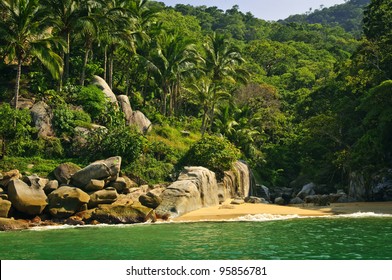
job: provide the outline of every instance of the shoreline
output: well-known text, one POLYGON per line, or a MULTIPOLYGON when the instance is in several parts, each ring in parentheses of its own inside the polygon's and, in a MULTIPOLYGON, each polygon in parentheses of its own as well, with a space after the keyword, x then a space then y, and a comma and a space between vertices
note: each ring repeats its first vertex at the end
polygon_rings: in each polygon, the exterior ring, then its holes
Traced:
POLYGON ((252 204, 246 203, 238 205, 231 205, 229 200, 221 205, 204 208, 193 211, 172 219, 170 220, 177 222, 215 221, 227 220, 234 219, 250 215, 257 215, 264 214, 268 215, 285 216, 316 217, 361 213, 389 214, 392 215, 392 202, 363 202, 341 203, 334 203, 328 206, 298 205, 281 206, 273 204, 252 204))

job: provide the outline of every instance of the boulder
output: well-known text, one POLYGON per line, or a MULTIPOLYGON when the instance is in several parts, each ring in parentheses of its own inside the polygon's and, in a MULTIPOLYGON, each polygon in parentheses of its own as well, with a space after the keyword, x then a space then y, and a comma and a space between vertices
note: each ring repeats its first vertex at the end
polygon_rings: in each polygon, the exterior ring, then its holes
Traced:
POLYGON ((21 178, 21 174, 20 174, 19 170, 15 169, 4 173, 2 173, 2 177, 0 181, 0 186, 7 188, 8 183, 12 180, 16 180, 21 178))
POLYGON ((286 204, 285 200, 281 197, 277 197, 274 201, 275 204, 280 205, 285 205, 286 204))
POLYGON ((142 112, 138 111, 134 111, 131 116, 131 117, 128 121, 129 125, 134 126, 141 132, 145 134, 152 130, 152 124, 151 122, 142 112))
POLYGON ((19 97, 18 100, 18 109, 26 109, 30 110, 33 106, 35 102, 35 99, 29 99, 21 97, 19 97))
POLYGON ((93 179, 85 186, 86 191, 98 191, 104 189, 105 185, 105 181, 103 180, 99 180, 93 179))
POLYGON ((154 213, 152 209, 146 207, 136 203, 130 205, 99 205, 99 207, 95 209, 92 215, 91 219, 100 222, 98 223, 115 224, 125 224, 142 223, 154 218, 154 213))
POLYGON ((93 78, 93 79, 92 83, 102 90, 107 98, 111 101, 110 102, 117 105, 117 100, 115 95, 109 86, 104 79, 96 75, 93 78))
POLYGON ((72 175, 71 180, 71 184, 77 187, 84 189, 87 185, 92 179, 103 180, 116 180, 117 177, 120 171, 121 163, 121 157, 117 156, 113 157, 103 160, 97 161, 78 171, 72 175))
POLYGON ((249 198, 248 196, 245 200, 246 203, 259 204, 264 204, 269 203, 263 198, 251 196, 249 198))
POLYGON ((245 203, 245 201, 244 200, 240 198, 237 198, 233 200, 232 199, 231 204, 236 205, 240 205, 245 203))
POLYGON ((118 177, 116 180, 110 183, 110 187, 111 187, 117 190, 117 192, 122 193, 126 190, 128 186, 127 185, 126 179, 122 178, 123 177, 118 177))
POLYGON ((88 204, 89 209, 97 207, 100 204, 111 204, 115 202, 117 200, 118 196, 116 189, 112 188, 105 188, 107 189, 97 191, 91 194, 90 195, 90 200, 88 204))
POLYGON ((58 189, 59 185, 58 181, 56 180, 51 180, 45 185, 44 190, 44 191, 47 195, 49 194, 55 190, 58 189))
POLYGON ((60 218, 66 218, 72 216, 74 213, 85 210, 86 206, 90 199, 90 197, 88 194, 77 188, 68 186, 63 186, 49 194, 48 198, 49 200, 49 212, 53 217, 60 218))
POLYGON ((129 125, 132 117, 133 112, 128 96, 124 95, 119 95, 117 98, 118 101, 121 109, 124 114, 127 125, 129 125))
POLYGON ((236 161, 233 166, 233 170, 224 172, 223 185, 220 189, 219 193, 223 201, 229 198, 236 197, 246 197, 250 195, 251 187, 251 171, 247 164, 241 161, 236 161))
POLYGON ((30 110, 32 116, 33 122, 38 131, 38 136, 45 138, 50 137, 54 137, 55 135, 52 124, 53 114, 51 109, 45 102, 41 101, 37 102, 37 104, 36 102, 30 110))
POLYGON ((252 191, 252 196, 255 197, 262 198, 266 201, 271 201, 269 188, 263 185, 256 184, 253 190, 252 191))
POLYGON ((35 175, 24 176, 22 177, 22 181, 26 183, 27 185, 32 186, 36 188, 39 188, 44 189, 45 185, 49 182, 49 180, 45 178, 40 178, 38 175, 34 174, 35 175))
POLYGON ((7 200, 4 200, 0 198, 0 217, 2 218, 6 218, 8 217, 8 213, 11 207, 11 202, 7 200))
POLYGON ((357 201, 365 201, 367 198, 367 188, 365 183, 365 179, 363 175, 363 174, 352 172, 350 175, 349 191, 348 196, 354 200, 357 201))
POLYGON ((158 207, 162 201, 162 199, 154 193, 153 192, 149 192, 145 194, 144 194, 139 197, 139 202, 144 206, 154 209, 158 207))
POLYGON ((19 180, 13 180, 9 182, 8 187, 8 194, 9 198, 12 203, 13 207, 14 207, 19 211, 26 214, 31 215, 37 215, 41 213, 44 209, 48 203, 47 202, 47 197, 43 189, 35 186, 29 186, 22 181, 18 179, 19 180))
POLYGON ((301 190, 296 196, 302 200, 307 196, 311 195, 315 195, 315 187, 316 187, 314 183, 311 183, 304 185, 301 190))
POLYGON ((69 184, 71 178, 73 174, 80 170, 81 170, 81 168, 75 164, 71 163, 62 163, 58 167, 57 166, 53 172, 56 179, 57 179, 59 183, 65 185, 69 184))
POLYGON ((205 207, 217 205, 219 204, 218 193, 218 188, 215 173, 203 167, 186 167, 180 175, 177 181, 166 188, 161 195, 162 202, 156 209, 157 216, 165 219, 182 215, 191 211, 205 207))
POLYGON ((5 218, 0 218, 0 231, 19 230, 25 229, 29 228, 29 223, 25 220, 17 220, 5 218))
POLYGON ((293 198, 292 198, 289 203, 290 204, 303 204, 304 202, 301 198, 297 197, 293 198))

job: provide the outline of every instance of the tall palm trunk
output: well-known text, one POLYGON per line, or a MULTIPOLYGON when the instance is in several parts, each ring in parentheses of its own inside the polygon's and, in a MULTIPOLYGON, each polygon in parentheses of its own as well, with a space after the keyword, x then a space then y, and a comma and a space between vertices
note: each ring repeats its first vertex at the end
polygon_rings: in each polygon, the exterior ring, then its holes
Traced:
POLYGON ((22 70, 22 60, 20 57, 18 60, 17 72, 15 88, 14 103, 14 108, 17 109, 18 107, 18 103, 20 87, 21 74, 22 70))
POLYGON ((84 86, 85 80, 85 74, 88 61, 89 55, 91 51, 91 46, 88 46, 85 52, 83 64, 81 72, 80 83, 81 86, 84 86))
POLYGON ((108 69, 107 71, 108 59, 108 49, 107 45, 105 45, 104 52, 104 77, 103 77, 106 82, 107 82, 107 73, 108 69))
POLYGON ((70 32, 67 31, 66 35, 66 39, 67 49, 65 54, 64 55, 64 65, 63 80, 62 84, 66 84, 68 80, 69 76, 70 60, 70 32))

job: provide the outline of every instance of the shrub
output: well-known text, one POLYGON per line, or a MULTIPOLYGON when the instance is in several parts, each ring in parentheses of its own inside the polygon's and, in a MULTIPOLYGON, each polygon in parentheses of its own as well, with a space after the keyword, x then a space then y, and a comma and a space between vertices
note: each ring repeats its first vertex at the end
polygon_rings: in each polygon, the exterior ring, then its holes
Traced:
POLYGON ((180 166, 182 167, 186 165, 202 166, 214 171, 219 179, 223 178, 223 172, 232 169, 232 165, 240 156, 240 151, 236 147, 223 137, 211 136, 206 136, 191 146, 189 150, 180 162, 180 166))
POLYGON ((91 117, 95 121, 99 121, 101 116, 105 113, 106 107, 107 102, 105 94, 100 89, 93 85, 86 87, 82 87, 79 93, 76 98, 77 104, 83 106, 83 108, 91 117))
POLYGON ((77 126, 85 126, 82 124, 90 124, 91 120, 90 116, 85 112, 81 110, 73 110, 66 106, 62 106, 54 110, 53 125, 56 131, 57 135, 61 135, 72 136, 74 132, 74 128, 77 126))

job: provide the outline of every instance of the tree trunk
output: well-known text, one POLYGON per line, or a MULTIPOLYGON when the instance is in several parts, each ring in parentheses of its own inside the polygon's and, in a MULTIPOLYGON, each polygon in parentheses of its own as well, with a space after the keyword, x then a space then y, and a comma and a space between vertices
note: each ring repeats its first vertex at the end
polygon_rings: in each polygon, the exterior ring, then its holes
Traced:
POLYGON ((64 62, 64 67, 63 80, 63 84, 66 84, 68 80, 69 76, 70 60, 70 32, 67 32, 66 36, 66 40, 67 48, 66 52, 64 56, 65 57, 64 62))
POLYGON ((114 60, 112 56, 112 54, 109 58, 108 73, 108 80, 107 82, 110 88, 112 89, 113 87, 113 64, 114 60))
POLYGON ((107 49, 107 45, 105 45, 104 52, 104 77, 103 77, 106 82, 107 82, 107 68, 108 60, 107 49))
POLYGON ((85 54, 83 64, 81 72, 80 85, 83 86, 84 86, 85 80, 85 74, 86 68, 88 61, 89 54, 90 52, 90 48, 87 48, 85 54))
POLYGON ((18 61, 17 72, 15 88, 14 103, 14 108, 17 109, 18 107, 18 103, 20 87, 20 83, 22 67, 22 61, 19 57, 18 61))

